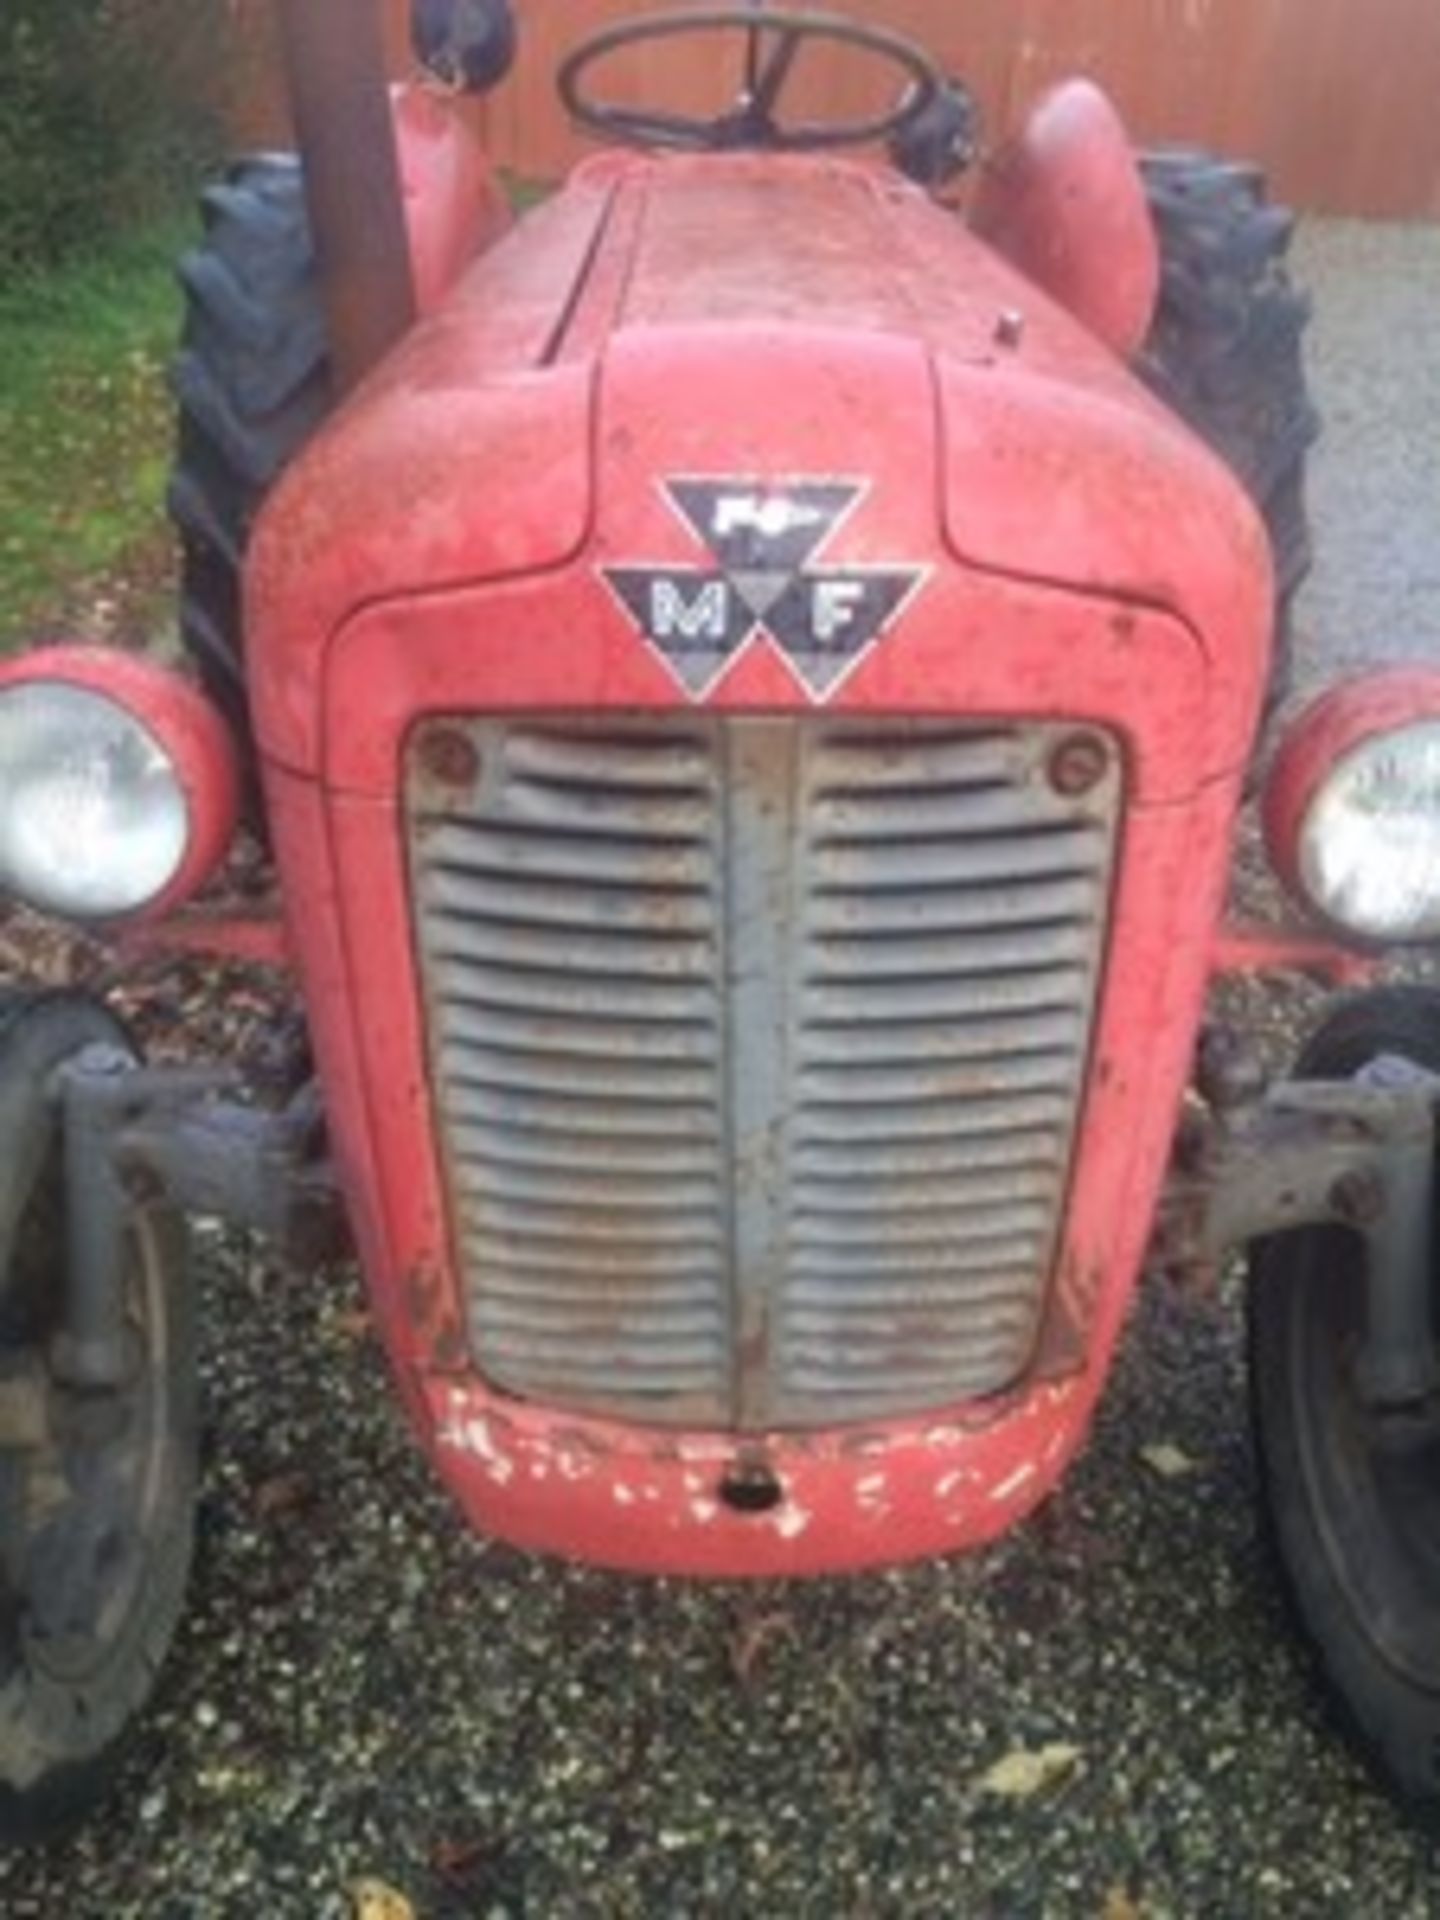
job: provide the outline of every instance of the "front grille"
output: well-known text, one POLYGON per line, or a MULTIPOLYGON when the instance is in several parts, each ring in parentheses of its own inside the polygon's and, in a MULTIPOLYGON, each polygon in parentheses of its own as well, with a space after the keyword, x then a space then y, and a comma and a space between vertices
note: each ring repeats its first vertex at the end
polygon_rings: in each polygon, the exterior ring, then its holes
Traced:
POLYGON ((1119 757, 1081 799, 1058 794, 1049 772, 1070 728, 760 719, 585 723, 559 718, 428 722, 412 740, 408 792, 411 859, 437 1110, 474 1361, 499 1388, 525 1398, 656 1423, 772 1429, 910 1414, 1002 1390, 1026 1370, 1047 1296, 1063 1211, 1103 949, 1120 798, 1119 757))

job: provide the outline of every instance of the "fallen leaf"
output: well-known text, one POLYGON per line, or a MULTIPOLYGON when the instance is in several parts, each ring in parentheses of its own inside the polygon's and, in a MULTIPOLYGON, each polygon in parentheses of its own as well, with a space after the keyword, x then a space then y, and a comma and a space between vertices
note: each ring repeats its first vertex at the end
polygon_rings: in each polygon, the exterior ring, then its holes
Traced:
POLYGON ((254 1505, 257 1518, 267 1520, 299 1510, 312 1503, 315 1489, 311 1481, 304 1473, 293 1472, 279 1474, 262 1481, 255 1488, 254 1505))
POLYGON ((739 1684, 746 1688, 752 1684, 757 1666, 767 1650, 778 1638, 794 1638, 795 1630, 793 1621, 788 1614, 775 1612, 756 1615, 737 1624, 729 1638, 728 1649, 731 1668, 739 1684))
POLYGON ((355 1920, 416 1920, 415 1908, 406 1897, 384 1881, 373 1877, 363 1877, 352 1882, 348 1890, 353 1906, 355 1920))
POLYGON ((1140 1449, 1140 1458, 1151 1470, 1163 1479, 1176 1479, 1185 1477, 1198 1471, 1198 1463, 1174 1443, 1162 1442, 1145 1446, 1140 1449))
POLYGON ((357 1341, 367 1337, 373 1331, 373 1321, 368 1311, 363 1306, 352 1309, 341 1309, 331 1315, 329 1323, 331 1331, 341 1339, 357 1341))
POLYGON ((457 1891, 473 1891, 496 1852, 496 1843, 493 1839, 451 1840, 442 1838, 434 1843, 430 1852, 430 1864, 437 1875, 447 1886, 457 1891))
POLYGON ((1082 1759, 1082 1749, 1069 1743, 1052 1743, 1035 1750, 1016 1749, 993 1764, 980 1778, 977 1784, 981 1792, 1003 1799, 1028 1800, 1074 1774, 1082 1759))

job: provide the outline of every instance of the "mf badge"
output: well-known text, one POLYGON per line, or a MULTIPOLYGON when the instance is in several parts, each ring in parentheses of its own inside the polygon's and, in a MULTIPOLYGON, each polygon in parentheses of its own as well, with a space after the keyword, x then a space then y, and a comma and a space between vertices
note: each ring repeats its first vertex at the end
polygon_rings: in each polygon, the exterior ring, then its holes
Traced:
POLYGON ((703 699, 745 650, 755 643, 778 647, 815 700, 825 700, 863 654, 880 639, 924 580, 923 567, 815 564, 867 490, 860 480, 672 479, 665 484, 666 499, 705 553, 708 564, 687 566, 640 565, 605 567, 602 575, 633 622, 663 657, 692 698, 703 699))

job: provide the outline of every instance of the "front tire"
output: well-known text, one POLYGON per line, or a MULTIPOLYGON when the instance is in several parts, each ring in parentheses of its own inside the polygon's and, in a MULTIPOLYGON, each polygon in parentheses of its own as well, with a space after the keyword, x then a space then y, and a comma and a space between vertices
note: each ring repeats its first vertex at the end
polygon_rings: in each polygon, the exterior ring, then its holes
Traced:
MULTIPOLYGON (((1374 1413, 1357 1392, 1355 1365, 1365 1326, 1364 1245, 1346 1230, 1325 1227, 1279 1237, 1258 1246, 1252 1258, 1249 1323, 1253 1418, 1269 1529, 1296 1614, 1357 1741, 1393 1787, 1432 1815, 1440 1814, 1440 1403, 1403 1413, 1374 1413)), ((1440 1075, 1440 991, 1397 987, 1373 993, 1342 1007, 1306 1048, 1298 1069, 1300 1078, 1348 1080, 1381 1056, 1393 1056, 1440 1075)), ((1440 1210, 1437 1206, 1433 1299, 1440 1332, 1440 1210)))
POLYGON ((99 1004, 79 996, 11 996, 0 999, 0 1109, 6 1165, 4 1211, 13 1193, 15 1225, 0 1272, 0 1377, 33 1385, 0 1441, 0 1842, 38 1840, 84 1814, 108 1793, 180 1619, 191 1561, 198 1458, 195 1320, 183 1221, 163 1206, 135 1207, 127 1222, 127 1306, 136 1362, 126 1386, 105 1394, 80 1393, 53 1377, 48 1355, 59 1320, 64 1261, 65 1195, 60 1128, 48 1089, 58 1066, 88 1046, 128 1047, 123 1032, 99 1004))
POLYGON ((1258 168, 1179 148, 1141 155, 1141 170, 1160 248, 1162 279, 1158 308, 1137 369, 1153 391, 1225 461, 1250 494, 1266 526, 1275 563, 1276 589, 1273 653, 1268 705, 1273 710, 1291 691, 1294 671, 1293 608, 1313 559, 1306 493, 1308 459, 1321 427, 1310 391, 1304 345, 1311 307, 1294 284, 1287 264, 1295 218, 1268 200, 1264 177, 1258 168))

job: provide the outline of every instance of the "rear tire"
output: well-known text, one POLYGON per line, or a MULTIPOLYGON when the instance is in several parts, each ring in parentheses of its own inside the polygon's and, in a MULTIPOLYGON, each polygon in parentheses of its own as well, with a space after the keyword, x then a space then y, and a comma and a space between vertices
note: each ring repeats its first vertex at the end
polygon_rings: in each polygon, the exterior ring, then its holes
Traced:
POLYGON ((1274 647, 1268 704, 1272 710, 1290 693, 1293 676, 1293 606, 1313 559, 1305 490, 1308 455, 1321 430, 1306 374, 1304 339, 1310 316, 1309 300, 1293 285, 1287 261, 1294 228, 1294 216, 1269 202, 1260 170, 1195 151, 1175 150, 1142 155, 1140 163, 1160 246, 1162 282, 1159 305, 1138 369, 1150 388, 1225 461, 1250 493, 1267 527, 1277 572, 1274 647))
POLYGON ((109 1791, 179 1622, 191 1564, 198 1453, 195 1318, 183 1220, 164 1206, 135 1207, 127 1224, 129 1322, 137 1355, 134 1377, 114 1393, 81 1393, 54 1379, 49 1350, 59 1319, 64 1268, 65 1196, 60 1130, 47 1085, 59 1065, 90 1045, 128 1049, 123 1031, 98 1003, 78 996, 9 994, 0 999, 0 1104, 4 1117, 0 1206, 17 1221, 0 1274, 0 1374, 34 1380, 40 1390, 30 1432, 9 1431, 0 1447, 0 1844, 39 1840, 88 1812, 109 1791))
POLYGON ((299 162, 294 155, 276 154, 241 159, 201 200, 206 236, 179 264, 186 319, 172 381, 179 405, 179 441, 168 504, 182 541, 180 633, 204 683, 245 743, 249 739, 241 602, 242 567, 255 517, 272 486, 327 416, 332 402, 327 332, 299 162))
MULTIPOLYGON (((1440 1814, 1440 1398, 1413 1413, 1374 1413, 1356 1391, 1354 1361, 1365 1326, 1363 1243, 1342 1229, 1323 1228, 1276 1237, 1253 1250, 1249 1296, 1250 1368, 1253 1416, 1266 1518, 1294 1611, 1358 1743, 1390 1784, 1433 1818, 1440 1814)), ((1401 987, 1377 991, 1343 1006, 1312 1040, 1299 1062, 1298 1078, 1348 1080, 1380 1056, 1395 1056, 1440 1074, 1440 990, 1401 987)), ((1440 1241, 1437 1237, 1432 1292, 1440 1332, 1440 1241)))

